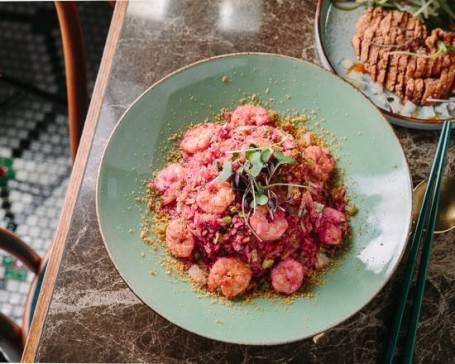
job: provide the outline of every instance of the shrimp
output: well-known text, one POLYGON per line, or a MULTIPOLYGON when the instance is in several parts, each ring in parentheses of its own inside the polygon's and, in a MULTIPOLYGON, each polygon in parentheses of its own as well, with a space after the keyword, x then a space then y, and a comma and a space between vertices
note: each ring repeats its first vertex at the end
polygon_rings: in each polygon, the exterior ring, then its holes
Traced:
POLYGON ((322 217, 334 223, 346 222, 346 215, 342 212, 335 209, 329 207, 325 207, 322 212, 322 217))
POLYGON ((208 148, 210 144, 212 137, 216 130, 215 124, 211 123, 207 123, 198 127, 188 130, 184 135, 184 137, 180 145, 183 151, 192 154, 202 151, 208 148))
POLYGON ((293 259, 287 258, 279 263, 277 266, 272 269, 271 274, 271 280, 273 288, 278 292, 286 294, 290 294, 293 293, 299 289, 303 281, 305 271, 304 267, 300 263, 293 259))
POLYGON ((225 182, 214 181, 214 182, 209 184, 205 189, 198 193, 196 200, 197 205, 205 212, 210 213, 220 214, 224 212, 229 205, 235 200, 235 195, 229 183, 225 182))
POLYGON ((279 210, 275 211, 273 220, 270 220, 267 208, 264 206, 257 206, 256 210, 250 218, 249 217, 249 222, 252 228, 259 237, 264 241, 272 241, 277 239, 281 237, 284 233, 288 227, 288 223, 286 219, 283 211, 279 210))
POLYGON ((187 258, 191 256, 193 252, 195 245, 195 239, 192 233, 188 228, 188 223, 181 218, 173 220, 168 224, 166 231, 166 241, 169 249, 172 254, 178 257, 187 258))
POLYGON ((267 111, 263 108, 248 104, 246 105, 237 107, 237 108, 232 115, 231 120, 234 124, 239 125, 257 125, 259 126, 267 124, 271 121, 267 111))
POLYGON ((243 293, 248 288, 252 275, 252 270, 243 263, 243 262, 236 258, 219 258, 211 268, 208 279, 208 287, 209 291, 213 291, 221 286, 221 290, 224 296, 230 298, 243 293))
POLYGON ((329 153, 326 149, 319 146, 309 146, 303 150, 303 154, 307 159, 309 163, 309 168, 311 172, 315 177, 324 181, 328 179, 330 174, 333 170, 335 166, 335 160, 331 157, 329 153))
POLYGON ((318 237, 321 242, 328 245, 338 245, 341 243, 342 239, 342 231, 341 227, 328 222, 325 222, 322 227, 321 231, 318 233, 318 237))
POLYGON ((166 205, 172 202, 177 198, 180 193, 183 186, 184 181, 185 169, 181 164, 177 163, 173 163, 168 166, 160 172, 154 180, 152 185, 162 193, 162 203, 166 205))
POLYGON ((279 129, 274 129, 272 134, 272 138, 275 142, 279 142, 282 141, 282 146, 284 150, 290 150, 295 148, 296 146, 296 142, 294 137, 290 134, 288 134, 283 131, 279 129))
POLYGON ((345 214, 339 211, 329 207, 325 207, 322 212, 322 217, 323 221, 322 227, 318 235, 320 241, 325 244, 332 245, 339 245, 342 241, 342 227, 338 224, 345 222, 346 218, 345 214))

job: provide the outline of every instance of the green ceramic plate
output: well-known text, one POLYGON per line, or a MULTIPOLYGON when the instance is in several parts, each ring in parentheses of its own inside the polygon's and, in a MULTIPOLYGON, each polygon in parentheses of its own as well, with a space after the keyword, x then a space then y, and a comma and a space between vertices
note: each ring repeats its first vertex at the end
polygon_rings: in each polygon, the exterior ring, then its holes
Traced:
POLYGON ((392 275, 404 251, 411 220, 411 180, 406 160, 399 143, 388 123, 374 106, 357 90, 341 79, 318 67, 300 60, 277 55, 261 54, 239 54, 214 58, 194 64, 174 73, 157 83, 140 96, 126 112, 111 136, 100 167, 97 191, 97 206, 100 226, 107 249, 120 274, 139 298, 159 314, 181 327, 203 336, 227 342, 246 344, 279 344, 306 338, 328 329, 357 312, 373 298, 392 275), (351 248, 339 257, 337 270, 327 272, 324 285, 312 289, 313 299, 299 298, 291 305, 280 304, 277 300, 255 299, 250 304, 234 303, 230 305, 212 302, 211 297, 200 298, 190 287, 188 283, 166 274, 159 261, 163 251, 155 252, 139 238, 141 206, 134 199, 135 194, 143 194, 144 186, 138 181, 151 178, 151 170, 162 168, 162 148, 173 133, 183 130, 188 124, 210 118, 222 108, 233 108, 239 104, 239 99, 253 95, 270 102, 272 108, 284 115, 295 109, 317 112, 308 124, 317 129, 322 127, 333 133, 341 145, 341 149, 332 151, 340 157, 339 166, 344 167, 349 194, 360 211, 352 220, 353 239, 351 248), (221 82, 222 76, 227 76, 230 82, 221 82), (149 275, 151 268, 159 274, 149 275))

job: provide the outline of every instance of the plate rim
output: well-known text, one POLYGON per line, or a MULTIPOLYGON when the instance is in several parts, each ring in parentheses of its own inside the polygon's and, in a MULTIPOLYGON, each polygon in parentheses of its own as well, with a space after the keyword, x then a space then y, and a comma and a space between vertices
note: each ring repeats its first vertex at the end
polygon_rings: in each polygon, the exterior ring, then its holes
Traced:
MULTIPOLYGON (((315 39, 316 51, 321 58, 321 63, 323 64, 325 69, 340 77, 341 77, 331 63, 323 43, 322 38, 321 24, 322 16, 322 8, 324 1, 331 1, 329 0, 318 0, 315 18, 315 39)), ((402 126, 406 123, 410 123, 411 125, 404 127, 413 128, 418 128, 422 126, 428 127, 433 126, 441 127, 444 122, 447 121, 453 120, 453 118, 449 118, 434 120, 434 121, 401 115, 385 109, 375 104, 369 97, 364 94, 380 112, 392 118, 397 118, 401 123, 405 123, 402 126)))
POLYGON ((406 229, 406 238, 395 265, 386 278, 370 298, 366 301, 355 311, 350 314, 345 316, 331 325, 315 333, 302 335, 293 338, 263 341, 258 340, 254 341, 243 341, 218 338, 209 334, 202 333, 182 326, 178 323, 174 321, 172 317, 168 317, 162 314, 145 302, 135 290, 130 285, 127 278, 123 275, 111 253, 104 235, 100 217, 99 196, 101 172, 105 161, 107 151, 114 135, 127 114, 150 90, 154 89, 169 78, 188 69, 213 60, 225 58, 234 58, 240 56, 266 56, 283 58, 300 62, 326 73, 340 80, 363 97, 365 101, 375 106, 371 100, 359 90, 339 75, 328 70, 318 65, 302 59, 286 55, 273 53, 261 52, 237 52, 209 57, 186 65, 164 76, 143 91, 130 105, 123 113, 112 130, 106 142, 98 168, 95 189, 95 198, 97 222, 104 247, 111 261, 121 278, 134 295, 146 306, 161 317, 182 329, 190 333, 209 339, 224 343, 241 345, 262 346, 272 346, 292 343, 304 340, 326 332, 339 325, 357 314, 367 306, 383 289, 393 276, 403 258, 408 244, 412 226, 412 208, 413 198, 412 177, 408 159, 400 142, 392 126, 381 112, 378 109, 378 113, 390 130, 393 137, 399 146, 399 150, 405 162, 405 172, 409 182, 408 189, 410 197, 409 203, 410 205, 407 228, 406 229))

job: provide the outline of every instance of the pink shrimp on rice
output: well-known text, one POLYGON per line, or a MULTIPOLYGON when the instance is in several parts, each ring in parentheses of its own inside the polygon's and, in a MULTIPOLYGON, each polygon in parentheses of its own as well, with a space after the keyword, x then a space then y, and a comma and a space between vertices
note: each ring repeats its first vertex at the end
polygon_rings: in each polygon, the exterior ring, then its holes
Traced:
POLYGON ((230 204, 234 201, 235 197, 234 193, 229 183, 225 182, 220 182, 216 181, 211 183, 204 189, 198 194, 196 201, 198 206, 204 211, 208 213, 214 213, 219 214, 224 212, 230 204))
POLYGON ((267 111, 263 108, 248 104, 247 105, 241 106, 236 109, 232 115, 231 120, 234 124, 239 125, 257 125, 259 126, 269 124, 271 121, 267 111))
POLYGON ((309 165, 309 169, 315 177, 321 179, 322 181, 326 181, 335 167, 335 160, 330 155, 328 151, 324 148, 317 145, 306 147, 303 151, 304 156, 306 157, 309 165))
POLYGON ((159 190, 162 194, 162 204, 166 205, 172 202, 177 198, 181 191, 183 184, 185 172, 185 168, 183 168, 181 164, 177 163, 173 163, 168 166, 160 172, 154 180, 152 186, 159 190))
POLYGON ((148 204, 156 215, 170 221, 166 228, 165 239, 169 252, 183 264, 187 273, 198 286, 230 298, 264 290, 281 294, 292 294, 298 292, 305 278, 330 264, 332 256, 350 232, 349 219, 346 212, 347 200, 344 186, 335 187, 332 178, 336 163, 329 151, 318 144, 318 138, 311 132, 304 132, 286 120, 280 120, 264 108, 252 105, 239 106, 233 113, 226 112, 214 123, 206 123, 187 130, 180 144, 180 159, 160 171, 149 186, 158 191, 158 203, 154 203, 157 195, 151 191, 148 204))
POLYGON ((280 210, 274 213, 273 221, 270 217, 267 208, 263 206, 258 206, 255 211, 250 218, 249 222, 252 228, 259 237, 264 241, 272 241, 280 238, 284 233, 288 227, 288 222, 286 218, 284 213, 280 210))
POLYGON ((193 154, 205 150, 209 147, 212 137, 216 130, 215 124, 211 123, 207 123, 192 129, 188 130, 185 134, 180 146, 181 146, 182 150, 188 153, 193 154))
POLYGON ((324 221, 321 230, 318 235, 321 242, 325 244, 332 245, 339 245, 342 241, 342 237, 343 232, 341 224, 345 223, 346 219, 346 215, 339 211, 329 207, 325 207, 322 212, 322 218, 324 221))
POLYGON ((272 285, 275 290, 280 293, 289 294, 293 293, 299 289, 302 284, 305 270, 301 263, 289 258, 287 258, 279 263, 277 266, 272 269, 271 274, 271 279, 272 285))
POLYGON ((251 269, 238 259, 234 258, 219 258, 211 268, 208 279, 208 288, 211 292, 220 287, 224 296, 230 298, 243 293, 249 285, 252 275, 251 269))
POLYGON ((195 244, 195 239, 192 233, 188 228, 188 224, 182 219, 171 220, 166 229, 166 241, 169 249, 173 255, 183 258, 187 258, 191 256, 193 252, 195 244))

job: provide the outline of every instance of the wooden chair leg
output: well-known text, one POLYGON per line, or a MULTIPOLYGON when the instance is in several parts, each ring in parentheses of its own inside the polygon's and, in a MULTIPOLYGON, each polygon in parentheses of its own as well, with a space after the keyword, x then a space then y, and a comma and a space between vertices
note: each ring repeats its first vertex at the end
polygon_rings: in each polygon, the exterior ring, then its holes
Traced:
POLYGON ((71 155, 73 161, 74 161, 82 132, 88 108, 88 93, 85 46, 81 23, 75 1, 54 1, 59 21, 62 39, 66 78, 68 105, 69 128, 71 155))
POLYGON ((0 349, 7 360, 11 362, 19 362, 21 358, 23 347, 21 328, 5 315, 0 312, 0 349))

